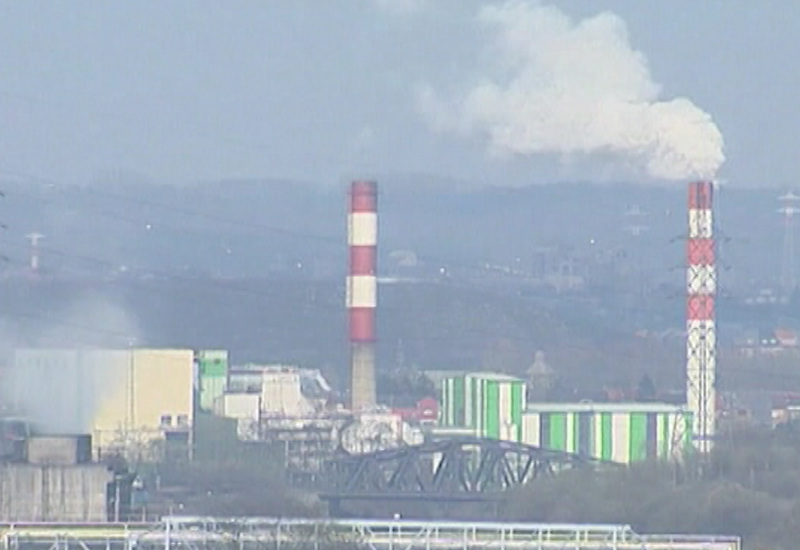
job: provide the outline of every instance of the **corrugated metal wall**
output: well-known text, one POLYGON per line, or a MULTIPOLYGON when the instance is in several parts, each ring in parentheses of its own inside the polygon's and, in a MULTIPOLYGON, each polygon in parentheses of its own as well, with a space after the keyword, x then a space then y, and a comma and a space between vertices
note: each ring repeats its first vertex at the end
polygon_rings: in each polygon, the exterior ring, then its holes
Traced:
POLYGON ((523 415, 523 442, 535 446, 574 453, 579 453, 603 460, 625 463, 647 460, 676 458, 684 453, 690 440, 691 428, 691 415, 682 408, 657 405, 649 410, 639 404, 628 411, 623 407, 590 409, 578 403, 572 411, 568 406, 561 405, 552 410, 530 410, 523 415))
POLYGON ((519 441, 522 437, 522 414, 525 404, 525 384, 523 380, 501 375, 495 375, 480 373, 474 373, 445 378, 442 383, 442 401, 440 409, 440 425, 444 427, 472 428, 478 436, 519 441))
POLYGON ((223 395, 227 387, 229 363, 228 352, 223 350, 202 350, 197 353, 197 364, 199 384, 199 405, 202 410, 207 411, 213 411, 215 401, 223 395))

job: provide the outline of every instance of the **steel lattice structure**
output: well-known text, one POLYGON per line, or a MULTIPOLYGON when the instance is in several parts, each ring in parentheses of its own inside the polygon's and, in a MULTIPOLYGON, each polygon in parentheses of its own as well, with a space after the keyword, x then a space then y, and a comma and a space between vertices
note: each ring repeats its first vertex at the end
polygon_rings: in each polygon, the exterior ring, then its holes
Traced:
POLYGON ((7 550, 227 550, 234 548, 244 550, 389 550, 468 550, 481 548, 502 550, 741 550, 741 541, 738 537, 722 536, 639 535, 627 525, 417 521, 353 519, 349 520, 268 518, 166 517, 161 522, 150 524, 8 524, 0 526, 0 546, 7 550))
POLYGON ((688 409, 693 413, 693 436, 695 447, 700 453, 708 453, 712 448, 716 419, 715 371, 716 359, 715 299, 717 283, 713 226, 713 184, 709 182, 694 182, 689 185, 688 210, 687 270, 687 355, 686 372, 688 409))
POLYGON ((327 481, 321 492, 322 498, 329 500, 411 500, 464 502, 469 501, 495 501, 503 491, 526 484, 530 480, 565 469, 597 463, 587 457, 506 441, 477 438, 448 438, 400 448, 358 455, 348 455, 328 462, 320 478, 327 481))

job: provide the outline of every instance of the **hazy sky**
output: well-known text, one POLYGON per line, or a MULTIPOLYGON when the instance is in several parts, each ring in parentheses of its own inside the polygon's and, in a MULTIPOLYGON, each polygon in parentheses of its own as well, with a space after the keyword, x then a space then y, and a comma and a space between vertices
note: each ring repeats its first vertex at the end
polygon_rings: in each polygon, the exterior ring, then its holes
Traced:
POLYGON ((631 47, 647 57, 620 60, 635 72, 649 66, 649 73, 628 81, 592 67, 586 50, 577 50, 553 71, 561 76, 540 90, 542 65, 493 48, 501 35, 517 47, 527 26, 486 22, 486 5, 507 8, 506 3, 468 0, 234 1, 1 1, 0 6, 0 170, 71 182, 96 181, 118 171, 139 174, 151 181, 181 183, 220 178, 281 177, 328 182, 363 174, 420 173, 515 184, 568 179, 626 179, 664 171, 648 154, 664 153, 663 135, 695 154, 687 126, 664 132, 661 115, 671 122, 676 118, 660 107, 639 110, 637 106, 684 96, 713 119, 724 137, 726 161, 718 175, 734 186, 789 186, 795 181, 800 122, 800 75, 795 62, 800 51, 800 2, 779 0, 752 2, 667 0, 652 2, 563 0, 549 3, 574 20, 542 47, 557 56, 575 24, 589 44, 609 45, 612 56, 625 56, 625 38, 616 19, 589 19, 598 24, 581 27, 581 21, 610 10, 625 22, 631 47), (595 83, 623 110, 601 109, 592 129, 573 130, 585 117, 594 117, 595 83), (442 112, 451 109, 449 129, 421 100, 421 89, 434 92, 442 112), (657 137, 643 134, 625 141, 637 129, 639 115, 646 116, 657 137), (555 98, 553 106, 533 97, 555 98), (572 100, 586 104, 572 109, 572 100), (582 143, 570 142, 579 133, 582 143))

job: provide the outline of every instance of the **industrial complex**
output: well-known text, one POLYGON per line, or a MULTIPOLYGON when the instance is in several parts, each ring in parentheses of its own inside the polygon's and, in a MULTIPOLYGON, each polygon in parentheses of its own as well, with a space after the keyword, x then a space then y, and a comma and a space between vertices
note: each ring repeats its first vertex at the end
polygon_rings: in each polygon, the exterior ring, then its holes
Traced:
POLYGON ((48 12, 23 1, 3 7, 0 109, 5 115, 0 152, 0 550, 743 550, 792 550, 800 540, 800 277, 797 240, 800 188, 794 182, 795 97, 800 81, 790 67, 800 1, 758 10, 671 9, 618 1, 597 9, 577 2, 518 0, 438 3, 425 0, 369 0, 350 4, 251 2, 232 11, 212 2, 193 10, 154 1, 48 12))
POLYGON ((373 453, 453 438, 471 438, 505 441, 616 464, 648 460, 681 461, 688 452, 707 453, 711 448, 716 420, 714 384, 715 341, 714 318, 715 275, 711 183, 701 182, 689 185, 687 252, 687 400, 684 405, 652 402, 610 403, 556 403, 530 399, 526 380, 502 373, 449 371, 434 377, 437 394, 426 396, 413 409, 382 406, 376 399, 378 188, 374 181, 355 181, 350 188, 347 222, 349 257, 345 304, 349 315, 350 385, 344 396, 337 394, 319 370, 284 364, 236 364, 225 350, 162 349, 16 349, 9 382, 14 400, 8 406, 8 428, 4 433, 5 465, 0 475, 3 497, 0 503, 0 521, 16 521, 21 518, 99 521, 114 518, 131 503, 135 473, 108 468, 109 460, 120 458, 126 465, 152 462, 171 456, 189 460, 220 425, 200 422, 202 415, 224 419, 241 442, 282 444, 287 472, 314 477, 333 456, 373 453), (34 506, 16 494, 30 494, 40 505, 34 506), (72 495, 66 501, 54 495, 72 495))

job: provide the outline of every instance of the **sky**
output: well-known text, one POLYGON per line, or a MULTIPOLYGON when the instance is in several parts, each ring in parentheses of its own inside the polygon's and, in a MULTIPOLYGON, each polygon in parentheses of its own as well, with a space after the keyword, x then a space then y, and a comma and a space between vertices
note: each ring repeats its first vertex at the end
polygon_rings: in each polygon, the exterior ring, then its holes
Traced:
POLYGON ((185 185, 203 181, 234 178, 274 178, 333 183, 351 178, 401 174, 431 175, 505 185, 570 181, 637 181, 657 183, 702 175, 741 187, 790 187, 794 182, 800 123, 800 73, 794 64, 800 42, 794 23, 800 20, 800 2, 743 2, 668 0, 655 2, 556 0, 548 3, 463 0, 411 0, 293 1, 127 0, 99 3, 88 0, 25 1, 1 0, 0 11, 0 176, 36 177, 68 183, 99 183, 113 178, 185 185))

